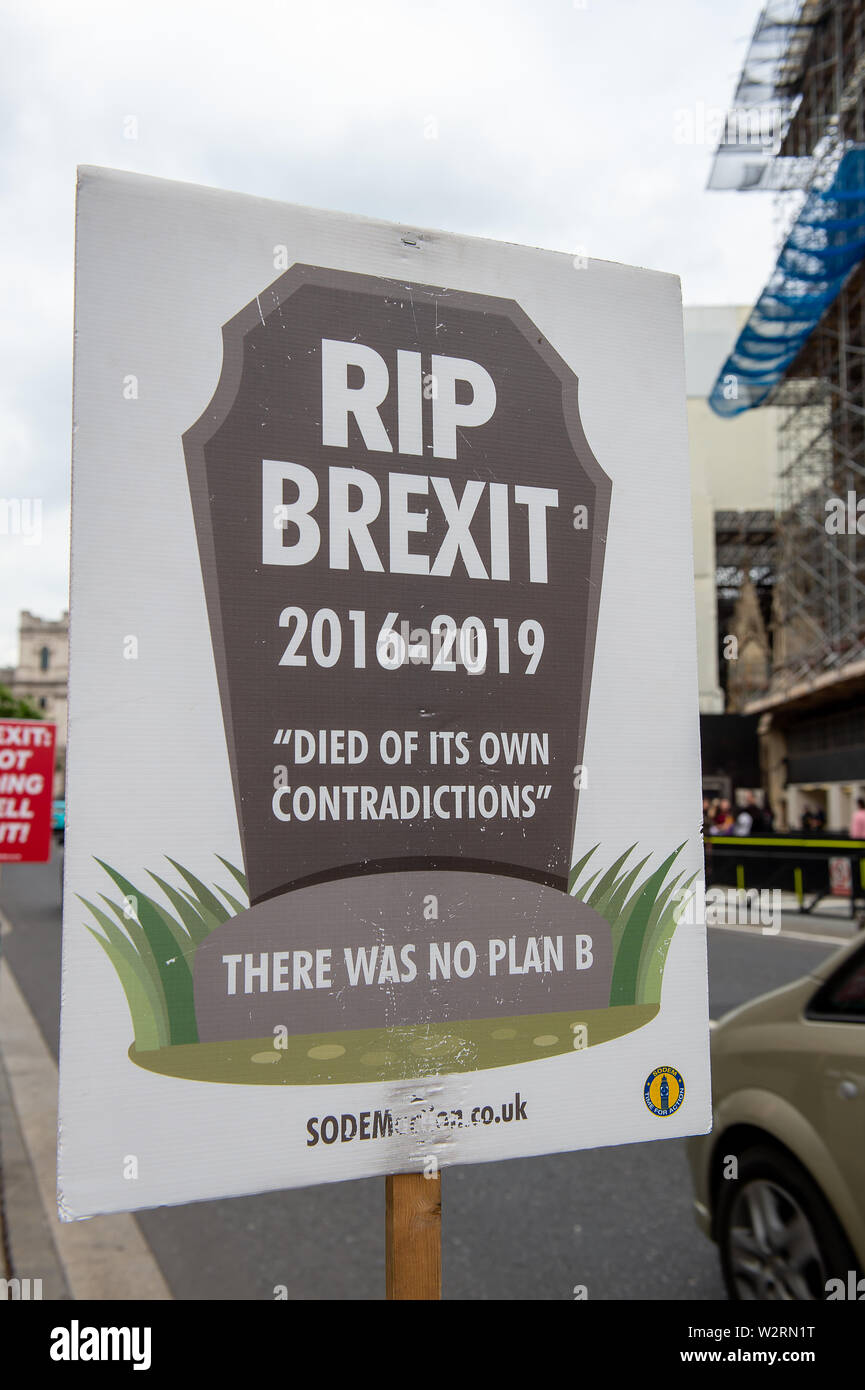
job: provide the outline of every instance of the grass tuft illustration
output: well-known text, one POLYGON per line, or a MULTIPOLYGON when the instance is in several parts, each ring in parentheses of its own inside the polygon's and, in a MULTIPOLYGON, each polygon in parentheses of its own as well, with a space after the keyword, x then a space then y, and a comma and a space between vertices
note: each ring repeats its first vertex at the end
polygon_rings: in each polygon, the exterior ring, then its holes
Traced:
POLYGON ((688 892, 697 877, 696 873, 682 883, 682 873, 664 882, 684 846, 685 841, 639 883, 639 875, 651 856, 647 856, 627 870, 625 864, 637 847, 635 842, 604 872, 596 871, 579 883, 580 878, 599 846, 595 845, 575 863, 569 876, 568 888, 572 895, 598 912, 610 925, 612 933, 613 967, 609 1002, 611 1006, 660 1003, 662 982, 667 953, 688 892))
MULTIPOLYGON (((196 949, 214 929, 248 907, 247 881, 242 871, 221 856, 216 856, 244 898, 218 884, 209 886, 181 864, 167 856, 176 882, 148 869, 162 899, 142 891, 117 870, 101 860, 96 860, 121 896, 100 895, 103 906, 80 897, 96 925, 84 924, 108 955, 124 990, 133 1024, 136 1054, 198 1043, 193 990, 193 965, 196 949)), ((567 883, 570 894, 594 909, 611 925, 613 964, 609 1004, 613 1006, 658 1006, 660 1001, 666 957, 686 896, 697 875, 684 881, 681 872, 667 879, 684 844, 671 853, 657 868, 640 877, 651 856, 627 864, 636 849, 634 843, 604 871, 589 864, 599 847, 595 845, 574 864, 567 883)))
MULTIPOLYGON (((165 898, 165 904, 135 886, 113 867, 96 859, 123 897, 121 902, 100 894, 109 912, 84 898, 80 898, 97 925, 86 927, 106 952, 117 973, 127 999, 134 1030, 136 1048, 142 1051, 199 1042, 194 1007, 192 965, 197 947, 213 929, 248 906, 219 884, 213 890, 171 858, 167 859, 186 885, 179 889, 154 872, 147 870, 165 898)), ((243 872, 220 856, 216 856, 246 896, 247 886, 243 872)))

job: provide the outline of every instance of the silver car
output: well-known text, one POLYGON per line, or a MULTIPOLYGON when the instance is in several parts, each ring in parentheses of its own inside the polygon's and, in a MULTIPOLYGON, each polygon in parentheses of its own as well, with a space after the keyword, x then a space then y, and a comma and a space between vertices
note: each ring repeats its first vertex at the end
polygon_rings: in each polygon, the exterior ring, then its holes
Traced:
POLYGON ((718 1244, 723 1276, 731 1300, 818 1300, 865 1297, 865 1049, 865 941, 861 935, 805 978, 734 1010, 712 1026, 713 1131, 688 1142, 698 1224, 718 1244))

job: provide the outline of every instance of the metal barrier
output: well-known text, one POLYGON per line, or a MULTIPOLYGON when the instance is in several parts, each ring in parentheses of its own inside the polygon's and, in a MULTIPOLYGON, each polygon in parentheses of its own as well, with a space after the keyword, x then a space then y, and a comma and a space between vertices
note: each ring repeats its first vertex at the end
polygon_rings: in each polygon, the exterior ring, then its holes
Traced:
POLYGON ((846 895, 832 889, 831 860, 849 860, 850 918, 856 918, 857 904, 865 909, 865 840, 799 835, 795 833, 752 836, 706 835, 704 839, 707 883, 733 885, 737 888, 779 888, 794 892, 798 900, 800 913, 810 913, 824 897, 842 897, 846 895))

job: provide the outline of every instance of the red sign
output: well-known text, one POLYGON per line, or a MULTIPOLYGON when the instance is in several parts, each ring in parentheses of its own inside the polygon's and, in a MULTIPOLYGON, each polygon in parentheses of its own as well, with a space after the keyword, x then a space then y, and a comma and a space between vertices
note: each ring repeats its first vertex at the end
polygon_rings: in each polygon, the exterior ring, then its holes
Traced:
POLYGON ((30 720, 2 720, 0 724, 0 862, 47 862, 50 858, 52 805, 56 726, 52 723, 30 720))
POLYGON ((833 896, 851 897, 852 892, 852 876, 851 861, 845 857, 829 858, 830 889, 833 896))

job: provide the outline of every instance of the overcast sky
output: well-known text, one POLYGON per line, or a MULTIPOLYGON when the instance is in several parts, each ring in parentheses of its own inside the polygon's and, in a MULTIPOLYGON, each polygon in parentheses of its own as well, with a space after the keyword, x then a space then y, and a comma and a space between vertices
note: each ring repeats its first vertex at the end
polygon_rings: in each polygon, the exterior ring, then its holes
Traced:
POLYGON ((752 303, 775 260, 772 196, 706 193, 711 148, 680 139, 687 126, 679 112, 728 106, 760 0, 427 0, 208 0, 149 0, 143 5, 110 0, 25 0, 0 15, 0 119, 2 280, 5 302, 0 405, 0 498, 41 499, 42 537, 5 534, 0 510, 0 665, 15 663, 18 610, 56 618, 67 605, 75 166, 97 164, 456 232, 493 237, 677 272, 688 304, 752 303))

